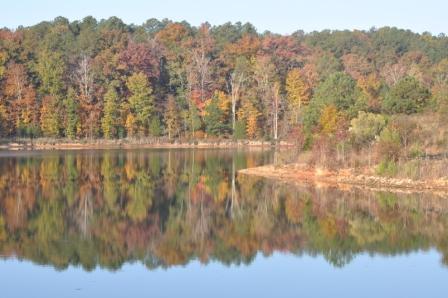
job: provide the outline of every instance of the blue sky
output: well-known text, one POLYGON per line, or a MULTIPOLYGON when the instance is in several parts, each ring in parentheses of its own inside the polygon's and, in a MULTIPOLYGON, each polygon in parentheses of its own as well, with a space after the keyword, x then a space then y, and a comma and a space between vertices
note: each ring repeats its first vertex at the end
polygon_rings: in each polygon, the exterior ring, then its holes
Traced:
POLYGON ((287 34, 300 29, 308 31, 327 29, 368 29, 372 27, 394 26, 420 32, 428 31, 436 35, 440 33, 448 33, 448 0, 377 0, 373 1, 351 0, 246 0, 224 0, 220 1, 202 0, 78 0, 15 0, 2 3, 0 13, 0 27, 15 28, 19 25, 32 25, 44 20, 51 20, 58 16, 64 16, 72 20, 81 19, 87 15, 91 15, 99 19, 117 15, 127 23, 141 24, 146 20, 153 17, 161 19, 168 18, 177 21, 186 20, 195 26, 207 20, 213 25, 220 24, 230 21, 234 22, 239 21, 253 23, 259 31, 269 30, 273 32, 287 34))

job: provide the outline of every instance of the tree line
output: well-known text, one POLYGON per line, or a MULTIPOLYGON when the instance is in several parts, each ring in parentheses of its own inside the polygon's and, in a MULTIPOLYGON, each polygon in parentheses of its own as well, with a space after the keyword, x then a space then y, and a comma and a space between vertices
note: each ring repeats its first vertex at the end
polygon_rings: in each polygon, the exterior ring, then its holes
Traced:
POLYGON ((351 121, 364 112, 369 116, 383 114, 411 114, 418 113, 429 107, 442 110, 446 105, 448 90, 448 38, 443 34, 435 36, 428 33, 418 34, 410 31, 387 27, 365 31, 333 31, 309 32, 297 31, 290 35, 281 35, 268 32, 258 33, 252 24, 231 23, 215 26, 205 23, 195 28, 186 22, 150 19, 141 25, 128 25, 115 17, 99 21, 90 16, 78 21, 69 22, 66 18, 59 17, 50 22, 42 22, 34 26, 0 30, 0 137, 106 138, 147 137, 185 138, 286 139, 302 140, 305 145, 316 142, 316 136, 324 134, 347 135, 351 121))

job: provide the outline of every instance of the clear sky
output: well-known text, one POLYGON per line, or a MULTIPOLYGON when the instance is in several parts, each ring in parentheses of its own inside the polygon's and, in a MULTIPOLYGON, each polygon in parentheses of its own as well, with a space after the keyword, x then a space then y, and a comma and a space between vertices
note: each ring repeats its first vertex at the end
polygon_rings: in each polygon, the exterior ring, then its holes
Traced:
POLYGON ((448 0, 377 0, 373 1, 353 0, 253 0, 222 0, 218 1, 206 0, 30 0, 16 0, 2 2, 0 13, 0 27, 15 28, 20 25, 29 26, 44 20, 52 20, 57 16, 64 16, 72 21, 81 19, 87 15, 91 15, 98 19, 117 16, 127 23, 141 24, 146 20, 154 17, 160 19, 167 18, 177 21, 185 20, 194 25, 207 21, 213 25, 217 25, 230 21, 252 22, 261 33, 266 30, 284 34, 291 33, 299 29, 309 31, 327 29, 368 29, 372 27, 391 26, 408 29, 418 32, 428 31, 436 35, 440 33, 448 33, 448 0))

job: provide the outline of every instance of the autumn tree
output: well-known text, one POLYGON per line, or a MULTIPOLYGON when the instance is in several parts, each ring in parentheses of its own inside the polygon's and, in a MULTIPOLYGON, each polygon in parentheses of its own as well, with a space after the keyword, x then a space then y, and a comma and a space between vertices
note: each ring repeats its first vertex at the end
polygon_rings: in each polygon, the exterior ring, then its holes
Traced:
POLYGON ((179 118, 179 114, 177 106, 175 99, 173 95, 169 95, 167 99, 166 110, 165 108, 164 119, 165 123, 167 132, 168 133, 168 137, 170 140, 173 136, 177 136, 180 128, 179 118))
POLYGON ((119 110, 120 108, 118 95, 114 84, 110 84, 107 91, 104 96, 104 112, 103 116, 101 120, 101 124, 104 137, 108 139, 114 138, 118 136, 118 132, 120 123, 120 119, 119 110))
POLYGON ((128 78, 127 82, 127 86, 131 95, 128 99, 130 110, 130 114, 129 118, 128 116, 129 123, 127 123, 128 131, 131 131, 135 126, 135 128, 141 136, 146 134, 150 122, 154 107, 154 98, 152 94, 152 89, 145 74, 141 72, 134 74, 128 78), (135 119, 131 121, 130 119, 135 119))
POLYGON ((226 96, 221 92, 216 92, 212 98, 208 101, 206 106, 204 120, 206 132, 211 135, 216 136, 224 134, 228 131, 228 126, 226 120, 225 115, 228 105, 222 100, 226 96))
POLYGON ((92 68, 92 60, 87 54, 82 54, 77 61, 74 78, 79 90, 80 116, 84 135, 91 138, 97 135, 98 129, 100 111, 98 102, 96 102, 94 91, 94 74, 92 68))
POLYGON ((14 131, 23 136, 31 134, 37 130, 38 124, 38 111, 36 111, 36 94, 34 88, 29 83, 25 67, 21 64, 17 64, 13 63, 7 68, 4 92, 7 100, 5 107, 8 111, 9 119, 6 119, 9 124, 9 130, 10 132, 14 131))
POLYGON ((249 67, 247 59, 241 57, 237 60, 235 68, 230 74, 228 82, 228 88, 230 89, 231 101, 232 123, 232 131, 235 131, 236 115, 236 110, 238 102, 239 102, 241 89, 245 80, 246 80, 246 76, 247 68, 249 67))
POLYGON ((310 96, 310 91, 308 87, 301 77, 299 69, 295 68, 288 72, 286 79, 286 84, 285 88, 287 93, 288 107, 292 115, 291 119, 293 124, 298 124, 298 117, 303 105, 308 104, 310 96))
POLYGON ((48 95, 43 98, 41 107, 40 112, 40 125, 43 135, 49 137, 58 137, 59 135, 60 123, 59 114, 54 112, 58 110, 58 102, 55 96, 48 95))

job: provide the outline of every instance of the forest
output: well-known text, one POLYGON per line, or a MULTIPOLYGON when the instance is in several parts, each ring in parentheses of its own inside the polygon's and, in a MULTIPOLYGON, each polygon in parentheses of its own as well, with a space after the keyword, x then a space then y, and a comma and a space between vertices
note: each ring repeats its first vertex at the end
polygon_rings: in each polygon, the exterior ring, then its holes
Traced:
POLYGON ((343 161, 348 151, 375 150, 379 159, 387 162, 410 157, 428 155, 428 147, 434 155, 445 152, 448 129, 443 127, 448 107, 448 37, 443 34, 437 36, 390 27, 374 28, 367 31, 333 31, 309 32, 297 31, 290 35, 281 35, 269 32, 258 33, 251 23, 227 23, 216 26, 205 23, 197 27, 184 22, 150 19, 142 25, 126 24, 117 17, 100 20, 90 17, 71 22, 67 18, 59 17, 50 22, 42 22, 34 26, 0 30, 0 137, 7 139, 46 137, 78 140, 83 139, 161 138, 168 140, 211 139, 289 141, 303 148, 323 153, 313 158, 321 163, 328 163, 323 158, 332 154, 343 161), (433 138, 436 129, 439 136, 428 144, 424 133, 433 138))

